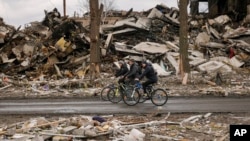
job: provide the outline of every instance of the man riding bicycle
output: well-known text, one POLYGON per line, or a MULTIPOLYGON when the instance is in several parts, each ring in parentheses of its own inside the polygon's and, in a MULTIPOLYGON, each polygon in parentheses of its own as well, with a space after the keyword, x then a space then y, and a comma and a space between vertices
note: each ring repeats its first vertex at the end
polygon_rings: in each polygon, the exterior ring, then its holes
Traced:
POLYGON ((118 83, 124 83, 124 76, 129 70, 127 64, 123 61, 119 61, 118 63, 120 67, 120 69, 116 72, 115 77, 117 77, 115 78, 120 77, 118 81, 118 83))
POLYGON ((145 75, 147 79, 148 80, 142 83, 144 93, 146 93, 146 89, 148 85, 149 86, 151 84, 157 83, 158 79, 157 74, 154 70, 153 66, 145 61, 144 60, 141 64, 143 69, 144 69, 144 70, 140 76, 139 75, 139 80, 143 79, 145 75))
POLYGON ((128 63, 129 63, 130 67, 130 71, 129 69, 128 73, 126 73, 124 77, 127 82, 131 84, 135 84, 135 79, 138 78, 138 77, 140 73, 140 69, 138 65, 135 61, 134 59, 130 59, 128 63))

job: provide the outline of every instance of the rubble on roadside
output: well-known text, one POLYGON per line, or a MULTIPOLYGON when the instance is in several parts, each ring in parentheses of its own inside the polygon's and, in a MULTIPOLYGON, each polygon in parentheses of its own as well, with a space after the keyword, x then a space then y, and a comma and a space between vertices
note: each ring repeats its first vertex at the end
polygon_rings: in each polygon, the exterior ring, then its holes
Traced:
POLYGON ((219 140, 223 141, 229 139, 229 124, 248 123, 250 118, 246 115, 237 113, 237 115, 231 114, 206 113, 202 114, 169 114, 167 115, 147 115, 143 116, 117 115, 116 116, 110 115, 97 116, 85 115, 79 115, 67 117, 48 118, 40 117, 35 117, 18 122, 9 124, 0 123, 0 139, 8 141, 27 140, 34 141, 53 140, 51 141, 68 140, 73 140, 77 141, 84 140, 121 140, 119 141, 128 140, 132 141, 145 140, 219 140))
MULTIPOLYGON (((98 93, 99 89, 112 79, 108 81, 101 81, 111 77, 115 69, 112 62, 129 57, 133 57, 136 61, 149 60, 157 71, 159 76, 168 78, 169 77, 175 78, 174 82, 178 82, 178 77, 179 63, 179 23, 178 18, 179 14, 179 10, 175 8, 170 8, 165 5, 161 4, 147 11, 135 14, 130 11, 113 24, 103 24, 100 28, 102 60, 101 64, 102 78, 98 78, 94 84, 89 83, 89 56, 90 50, 89 27, 85 27, 79 21, 73 18, 61 17, 56 8, 49 12, 45 11, 45 17, 43 21, 39 22, 31 22, 28 26, 23 29, 19 28, 16 29, 12 26, 5 24, 2 18, 0 24, 0 44, 1 86, 0 90, 10 89, 12 87, 26 88, 22 90, 43 95, 60 92, 67 94, 72 93, 81 93, 85 91, 85 88, 91 88, 96 90, 89 90, 94 94, 98 93), (69 91, 70 88, 76 88, 69 91)), ((238 75, 233 78, 231 74, 239 74, 244 75, 249 73, 249 65, 250 44, 249 40, 250 30, 247 26, 242 26, 235 27, 233 22, 228 15, 221 15, 213 19, 205 19, 189 20, 190 27, 189 38, 189 55, 192 77, 189 82, 193 84, 204 84, 213 87, 221 87, 222 91, 228 92, 224 86, 237 87, 245 87, 243 94, 248 92, 248 87, 246 83, 249 78, 238 75), (234 81, 241 81, 239 85, 234 81)), ((165 86, 164 82, 160 82, 159 86, 165 86)), ((247 23, 247 15, 244 21, 244 25, 247 23)), ((173 93, 176 93, 173 88, 173 93)))

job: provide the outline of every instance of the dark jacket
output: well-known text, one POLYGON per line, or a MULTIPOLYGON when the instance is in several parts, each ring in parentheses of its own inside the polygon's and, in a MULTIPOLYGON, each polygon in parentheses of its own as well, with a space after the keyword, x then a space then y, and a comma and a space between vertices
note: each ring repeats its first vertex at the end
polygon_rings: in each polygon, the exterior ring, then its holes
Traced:
POLYGON ((116 72, 115 77, 123 76, 124 75, 129 71, 126 63, 125 63, 121 65, 120 69, 116 72))
POLYGON ((158 80, 157 75, 154 70, 153 66, 150 64, 146 63, 146 65, 143 72, 142 73, 139 78, 140 80, 143 79, 144 76, 146 76, 146 78, 153 81, 157 81, 158 80))
POLYGON ((124 75, 126 76, 124 77, 130 78, 128 79, 133 79, 139 76, 139 67, 137 63, 133 63, 130 67, 130 69, 128 73, 124 75))

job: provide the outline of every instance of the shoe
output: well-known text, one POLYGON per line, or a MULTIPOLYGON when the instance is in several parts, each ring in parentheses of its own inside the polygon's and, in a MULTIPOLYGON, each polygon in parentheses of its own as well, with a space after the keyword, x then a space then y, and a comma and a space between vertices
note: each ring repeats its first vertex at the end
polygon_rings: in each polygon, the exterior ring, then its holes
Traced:
POLYGON ((142 95, 143 99, 149 100, 150 98, 150 96, 149 98, 147 93, 145 93, 142 95))
POLYGON ((149 95, 147 93, 143 93, 142 95, 143 97, 147 97, 149 95))

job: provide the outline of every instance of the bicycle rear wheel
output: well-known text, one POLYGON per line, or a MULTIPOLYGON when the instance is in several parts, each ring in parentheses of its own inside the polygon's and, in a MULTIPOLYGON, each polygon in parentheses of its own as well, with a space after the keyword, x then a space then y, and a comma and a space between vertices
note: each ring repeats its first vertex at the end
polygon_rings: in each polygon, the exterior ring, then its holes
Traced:
POLYGON ((108 101, 108 94, 111 89, 111 87, 109 86, 107 86, 103 88, 100 95, 102 100, 107 101, 108 101))
POLYGON ((136 105, 139 101, 140 99, 140 95, 138 91, 131 87, 132 88, 127 88, 125 92, 124 90, 123 99, 124 103, 128 105, 128 106, 132 106, 136 105))
POLYGON ((112 89, 110 89, 110 90, 107 94, 108 100, 113 103, 118 103, 122 100, 122 96, 118 88, 116 87, 112 89))
POLYGON ((152 93, 151 98, 152 103, 157 106, 161 106, 165 104, 166 104, 166 103, 168 100, 168 95, 166 91, 162 89, 158 88, 159 89, 155 89, 152 93))

